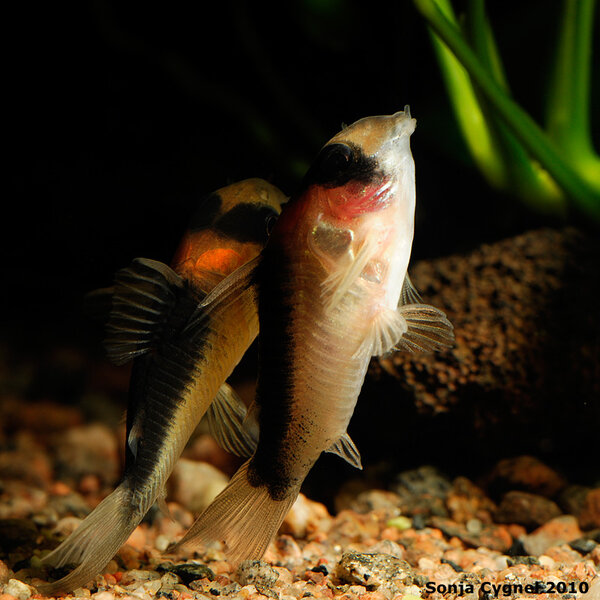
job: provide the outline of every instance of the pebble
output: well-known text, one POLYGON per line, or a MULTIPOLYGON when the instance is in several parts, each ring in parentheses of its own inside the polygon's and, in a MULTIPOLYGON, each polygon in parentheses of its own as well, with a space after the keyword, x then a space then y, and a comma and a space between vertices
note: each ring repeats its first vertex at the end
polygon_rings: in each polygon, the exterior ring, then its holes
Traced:
POLYGON ((400 531, 408 530, 412 525, 412 521, 410 518, 403 516, 398 516, 387 521, 386 525, 389 527, 392 527, 400 531))
POLYGON ((93 600, 114 600, 115 597, 114 594, 108 591, 103 591, 92 595, 93 600))
POLYGON ((9 580, 10 576, 10 570, 6 564, 6 563, 1 560, 0 561, 0 585, 5 583, 9 580))
POLYGON ((187 459, 179 459, 176 464, 168 483, 169 497, 186 509, 196 514, 201 513, 227 485, 228 479, 223 473, 208 463, 191 461, 187 459))
POLYGON ((431 517, 430 524, 444 532, 448 536, 452 536, 457 537, 467 544, 475 547, 484 546, 493 550, 505 552, 512 546, 512 537, 506 528, 501 525, 488 524, 484 525, 478 520, 476 524, 473 519, 465 525, 457 523, 449 519, 445 519, 440 517, 431 517))
POLYGON ((329 529, 333 520, 326 508, 323 504, 308 499, 304 494, 300 493, 284 520, 281 527, 281 532, 289 534, 298 539, 305 538, 309 533, 318 531, 326 533, 329 529))
POLYGON ((432 466, 424 466, 420 468, 400 473, 389 488, 400 497, 399 506, 402 513, 410 516, 419 515, 427 516, 434 515, 445 517, 449 514, 445 504, 446 497, 452 488, 451 481, 432 466))
POLYGON ((458 477, 453 481, 452 488, 448 493, 445 502, 450 518, 460 523, 466 523, 473 519, 488 523, 492 523, 492 516, 496 508, 495 504, 486 495, 481 489, 468 479, 464 477, 458 477))
POLYGON ((171 542, 170 543, 170 538, 164 535, 158 535, 155 540, 155 548, 161 552, 163 552, 167 549, 171 542))
POLYGON ((279 577, 278 573, 268 564, 261 560, 248 560, 242 562, 239 566, 236 573, 236 578, 242 586, 251 584, 268 588, 272 587, 279 577))
POLYGON ((33 588, 26 584, 16 579, 10 579, 4 586, 3 593, 12 596, 18 600, 27 600, 31 597, 34 592, 33 588))
POLYGON ((512 490, 523 490, 550 498, 554 496, 567 485, 563 477, 554 470, 535 457, 526 455, 513 458, 500 460, 487 478, 487 483, 490 489, 496 493, 506 492, 512 490))
POLYGON ((161 563, 156 568, 160 571, 166 571, 174 574, 178 576, 184 584, 189 585, 192 581, 197 580, 206 579, 210 581, 214 581, 215 577, 213 570, 203 563, 193 562, 188 562, 179 564, 167 563, 161 563))
POLYGON ((145 546, 147 542, 147 535, 146 528, 143 524, 136 527, 127 540, 126 544, 127 544, 136 549, 141 551, 145 546))
POLYGON ((551 547, 570 542, 581 537, 582 533, 578 525, 577 519, 571 515, 562 515, 549 521, 523 539, 523 545, 528 554, 536 556, 545 553, 551 547))
POLYGON ((401 500, 399 495, 391 491, 375 489, 373 490, 367 490, 360 493, 350 502, 348 508, 362 514, 375 510, 384 510, 388 512, 391 517, 396 516, 399 512, 399 507, 401 500))
POLYGON ((600 528, 600 488, 596 488, 591 490, 587 493, 582 507, 577 516, 581 527, 584 529, 589 529, 600 528))
POLYGON ((407 561, 388 555, 377 553, 369 553, 345 552, 336 567, 335 573, 339 580, 345 583, 362 585, 367 586, 371 589, 375 589, 387 582, 399 581, 407 584, 412 583, 414 573, 407 561))
POLYGON ((542 496, 528 492, 518 491, 510 491, 504 495, 500 504, 494 515, 494 520, 498 523, 515 523, 531 529, 538 527, 561 514, 561 510, 556 503, 542 496))
POLYGON ((116 435, 111 429, 99 423, 71 428, 55 437, 55 469, 59 478, 78 482, 84 477, 90 474, 96 474, 105 484, 112 485, 117 482, 120 472, 120 460, 116 435))

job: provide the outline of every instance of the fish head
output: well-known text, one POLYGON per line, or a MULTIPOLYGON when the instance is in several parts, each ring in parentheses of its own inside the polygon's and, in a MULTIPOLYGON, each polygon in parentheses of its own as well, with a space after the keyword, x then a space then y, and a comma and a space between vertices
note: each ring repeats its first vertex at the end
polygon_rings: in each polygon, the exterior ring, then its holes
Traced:
POLYGON ((407 108, 392 115, 363 118, 339 132, 323 147, 304 179, 302 193, 293 201, 278 224, 277 229, 308 237, 308 246, 321 262, 330 281, 345 281, 344 285, 350 285, 357 274, 368 284, 369 280, 387 296, 387 304, 397 303, 411 251, 414 225, 415 195, 414 165, 409 141, 417 123, 407 108))
POLYGON ((238 182, 222 188, 203 198, 199 204, 181 241, 172 263, 173 269, 198 287, 205 291, 239 267, 256 257, 265 245, 271 230, 287 198, 277 187, 261 179, 253 178, 238 182))

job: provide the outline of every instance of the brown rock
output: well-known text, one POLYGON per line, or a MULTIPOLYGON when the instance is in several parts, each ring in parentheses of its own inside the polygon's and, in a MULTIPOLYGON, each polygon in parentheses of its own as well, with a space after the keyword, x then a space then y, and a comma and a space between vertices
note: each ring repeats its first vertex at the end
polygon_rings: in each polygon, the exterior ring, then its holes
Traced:
POLYGON ((579 524, 584 529, 589 529, 600 528, 600 488, 595 488, 587 493, 581 510, 578 515, 579 524))
MULTIPOLYGON (((381 394, 381 385, 387 386, 391 397, 413 401, 421 414, 438 414, 447 431, 452 430, 460 444, 438 444, 443 452, 462 457, 471 450, 478 452, 475 458, 506 456, 508 452, 531 452, 532 443, 566 456, 597 456, 597 428, 600 418, 597 337, 600 326, 600 304, 595 290, 599 288, 600 236, 566 228, 562 230, 542 229, 490 244, 485 244, 467 254, 421 261, 411 268, 411 279, 427 303, 444 310, 455 329, 456 345, 448 351, 426 355, 397 353, 387 360, 384 370, 374 360, 369 373, 379 384, 370 386, 375 394, 381 394), (576 435, 577 449, 564 447, 555 434, 556 430, 576 435), (578 290, 576 303, 572 301, 574 290, 578 290), (572 399, 567 410, 564 398, 572 399)), ((386 404, 387 415, 380 437, 392 436, 409 411, 391 413, 386 404)), ((427 421, 419 419, 416 425, 427 439, 427 421)), ((361 447, 360 435, 354 432, 355 442, 361 447)), ((524 489, 545 495, 540 489, 524 489)))
POLYGON ((492 523, 492 515, 496 508, 495 504, 486 496, 482 490, 465 477, 458 477, 454 480, 452 489, 448 494, 446 498, 446 504, 451 518, 460 523, 465 523, 472 519, 477 519, 485 523, 492 523))
POLYGON ((549 521, 523 539, 523 544, 528 554, 538 556, 545 553, 549 548, 572 541, 582 536, 582 533, 574 516, 570 515, 564 515, 555 518, 549 521))
POLYGON ((502 552, 506 552, 512 544, 512 538, 506 527, 490 524, 485 524, 475 519, 470 520, 464 525, 456 523, 453 521, 439 517, 432 517, 430 520, 430 525, 439 529, 445 534, 450 537, 457 537, 467 544, 474 547, 484 546, 490 549, 502 552))
POLYGON ((557 504, 550 500, 539 495, 518 491, 512 491, 505 494, 495 514, 495 518, 496 522, 509 524, 514 523, 522 525, 528 528, 534 528, 544 524, 551 519, 560 515, 561 511, 557 504))
POLYGON ((414 516, 419 515, 426 517, 432 515, 444 517, 448 514, 445 503, 446 498, 452 487, 451 481, 434 467, 426 465, 417 469, 403 472, 398 475, 390 486, 391 490, 400 498, 399 507, 402 514, 414 516))
POLYGON ((0 584, 3 584, 7 582, 10 577, 10 570, 6 564, 2 561, 0 559, 0 584))
POLYGON ((384 510, 394 516, 399 513, 399 507, 401 503, 401 499, 396 493, 389 491, 374 489, 362 492, 350 502, 350 509, 363 514, 373 510, 384 510))
POLYGON ((541 495, 547 497, 554 497, 566 484, 564 478, 555 471, 533 456, 521 456, 516 458, 500 460, 487 479, 488 486, 497 493, 501 491, 514 490, 521 490, 541 495))
POLYGON ((440 530, 434 529, 425 529, 418 531, 411 529, 402 531, 396 542, 405 548, 405 552, 406 560, 413 566, 419 564, 419 560, 424 557, 432 559, 439 559, 443 556, 444 552, 451 548, 450 542, 446 542, 440 530))

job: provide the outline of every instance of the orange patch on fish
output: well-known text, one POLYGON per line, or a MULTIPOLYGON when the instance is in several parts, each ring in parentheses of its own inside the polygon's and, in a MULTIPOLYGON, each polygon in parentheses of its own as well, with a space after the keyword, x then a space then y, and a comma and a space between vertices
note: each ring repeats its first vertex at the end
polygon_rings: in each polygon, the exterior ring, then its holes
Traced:
POLYGON ((194 266, 195 270, 202 271, 210 271, 220 273, 226 275, 232 272, 245 262, 242 256, 234 250, 225 248, 218 248, 204 252, 196 261, 194 266))

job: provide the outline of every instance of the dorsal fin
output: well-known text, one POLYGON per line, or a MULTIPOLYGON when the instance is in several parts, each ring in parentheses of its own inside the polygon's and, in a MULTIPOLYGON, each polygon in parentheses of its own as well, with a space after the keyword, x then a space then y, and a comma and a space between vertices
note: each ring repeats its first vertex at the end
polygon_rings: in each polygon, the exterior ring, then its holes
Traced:
POLYGON ((177 291, 184 288, 183 279, 164 263, 144 258, 135 258, 130 266, 120 270, 116 275, 111 310, 106 329, 107 334, 105 346, 109 359, 114 363, 119 365, 147 352, 162 332, 167 316, 177 300, 177 291))

